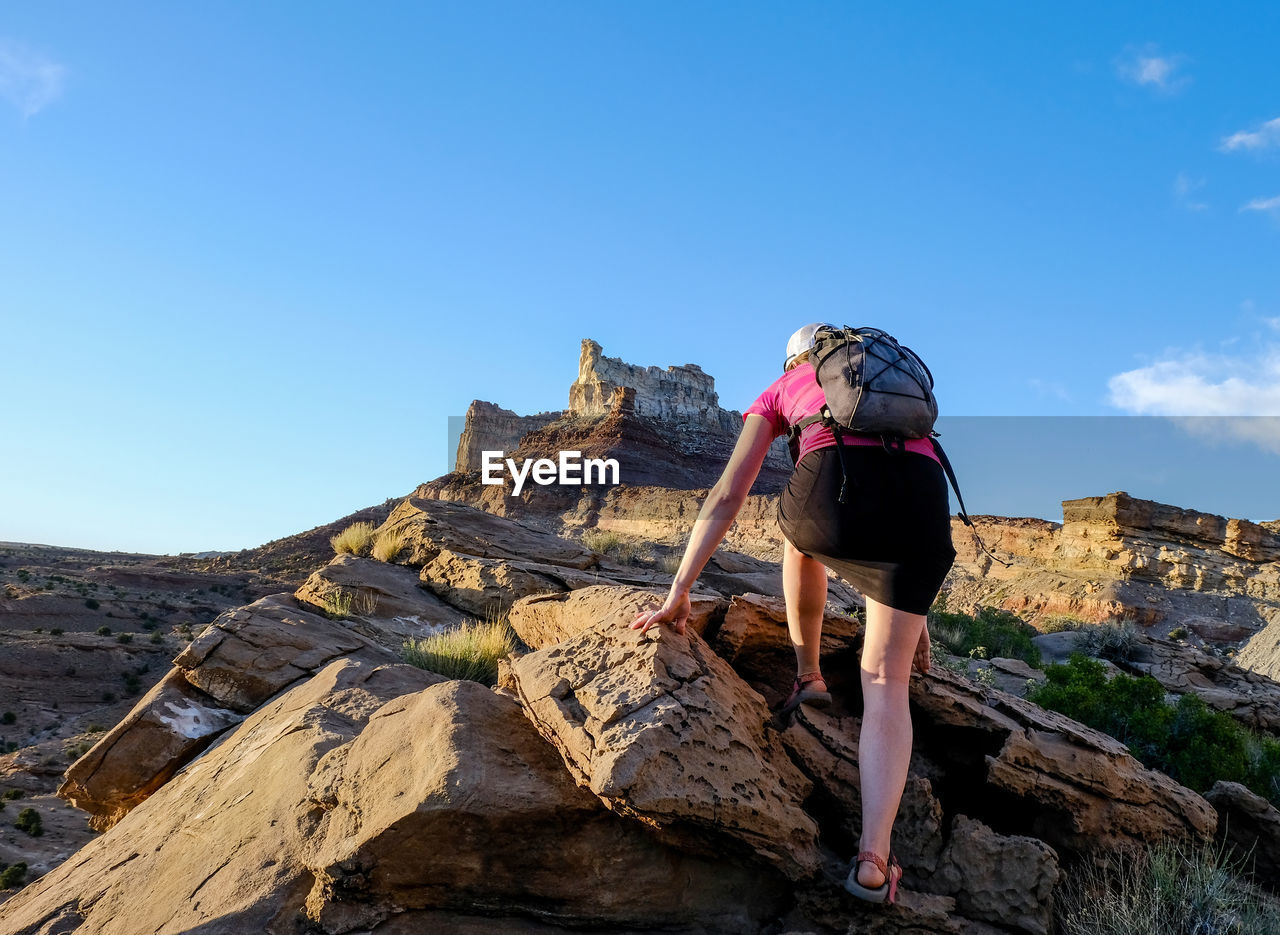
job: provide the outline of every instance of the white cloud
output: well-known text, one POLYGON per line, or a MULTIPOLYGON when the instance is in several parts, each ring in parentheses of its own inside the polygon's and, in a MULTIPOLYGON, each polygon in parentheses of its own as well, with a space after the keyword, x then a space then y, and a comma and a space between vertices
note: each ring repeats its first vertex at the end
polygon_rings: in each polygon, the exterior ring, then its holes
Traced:
POLYGON ((1265 323, 1274 329, 1280 332, 1280 317, 1264 318, 1265 323))
POLYGON ((1280 196, 1275 196, 1270 198, 1257 198, 1247 203, 1240 208, 1240 212, 1257 212, 1269 214, 1280 220, 1280 196))
POLYGON ((1190 78, 1179 72, 1185 59, 1180 55, 1160 55, 1154 45, 1149 45, 1139 48, 1129 48, 1117 62, 1117 71, 1121 77, 1135 84, 1154 88, 1162 92, 1171 93, 1175 92, 1190 82, 1190 78))
POLYGON ((1275 147, 1280 147, 1280 116, 1261 124, 1258 128, 1248 131, 1239 131, 1223 139, 1219 146, 1220 150, 1225 152, 1244 151, 1260 151, 1275 147))
POLYGON ((1198 212, 1208 210, 1207 203, 1195 200, 1192 196, 1194 192, 1204 187, 1206 183, 1204 179, 1192 179, 1185 173, 1179 172, 1175 179, 1173 189, 1177 203, 1188 210, 1198 212))
POLYGON ((18 109, 24 118, 33 116, 61 95, 66 75, 66 68, 24 45, 10 40, 0 39, 0 95, 18 109))
POLYGON ((1110 404, 1134 414, 1174 417, 1186 430, 1205 437, 1222 436, 1248 441, 1280 455, 1280 343, 1264 344, 1251 356, 1232 356, 1194 351, 1175 352, 1152 364, 1115 375, 1108 382, 1110 404))

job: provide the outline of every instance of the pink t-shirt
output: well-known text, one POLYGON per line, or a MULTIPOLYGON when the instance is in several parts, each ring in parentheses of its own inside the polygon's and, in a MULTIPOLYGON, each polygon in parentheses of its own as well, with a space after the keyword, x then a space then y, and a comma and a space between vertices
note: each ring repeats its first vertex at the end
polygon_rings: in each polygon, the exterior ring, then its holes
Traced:
MULTIPOLYGON (((816 379, 815 371, 810 363, 805 362, 786 372, 771 384, 742 415, 757 414, 763 416, 773 427, 775 438, 787 433, 789 426, 798 422, 805 417, 819 412, 825 403, 825 396, 816 379)), ((833 431, 816 422, 802 430, 800 436, 799 457, 803 458, 809 451, 836 445, 833 431)), ((929 439, 906 439, 906 450, 927 456, 937 461, 937 456, 929 439)), ((845 444, 882 445, 881 436, 856 433, 841 433, 845 444)))

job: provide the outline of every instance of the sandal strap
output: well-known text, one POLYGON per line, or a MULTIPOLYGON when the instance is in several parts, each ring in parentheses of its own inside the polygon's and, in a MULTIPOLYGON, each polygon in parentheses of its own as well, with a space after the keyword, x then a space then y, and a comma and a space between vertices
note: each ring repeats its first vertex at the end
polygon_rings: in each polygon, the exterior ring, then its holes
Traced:
POLYGON ((811 672, 795 677, 795 687, 802 687, 814 681, 825 681, 820 672, 811 672))
MULTIPOLYGON (((884 859, 874 852, 867 851, 863 851, 858 853, 857 862, 868 861, 874 864, 886 878, 886 883, 889 879, 889 868, 884 859)), ((896 866, 896 860, 894 862, 896 866)))

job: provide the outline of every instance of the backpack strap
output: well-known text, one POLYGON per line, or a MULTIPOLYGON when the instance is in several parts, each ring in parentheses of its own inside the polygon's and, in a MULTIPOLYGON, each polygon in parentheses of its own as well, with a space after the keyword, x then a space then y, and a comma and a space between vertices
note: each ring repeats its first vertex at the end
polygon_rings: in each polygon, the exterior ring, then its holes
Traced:
POLYGON ((969 526, 981 550, 993 560, 1007 567, 1011 567, 1011 563, 999 559, 986 547, 965 509, 954 471, 946 454, 936 437, 937 433, 933 433, 929 437, 930 441, 957 498, 960 518, 965 525, 969 526))

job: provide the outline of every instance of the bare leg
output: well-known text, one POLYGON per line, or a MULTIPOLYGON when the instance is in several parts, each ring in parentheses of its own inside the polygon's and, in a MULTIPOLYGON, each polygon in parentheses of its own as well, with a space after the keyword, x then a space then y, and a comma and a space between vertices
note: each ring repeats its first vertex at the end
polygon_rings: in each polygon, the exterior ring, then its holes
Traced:
MULTIPOLYGON (((784 538, 783 581, 789 631, 797 659, 797 675, 820 671, 820 641, 827 590, 826 567, 820 562, 803 554, 784 538)), ((826 691, 825 682, 813 682, 810 687, 819 691, 826 691)))
MULTIPOLYGON (((891 832, 906 782, 913 737, 908 700, 908 689, 912 663, 926 617, 895 609, 868 598, 861 672, 864 706, 859 749, 862 813, 862 832, 858 849, 875 852, 887 860, 890 852, 891 832)), ((858 866, 857 880, 864 886, 875 888, 884 883, 885 877, 873 863, 865 862, 858 866)))

